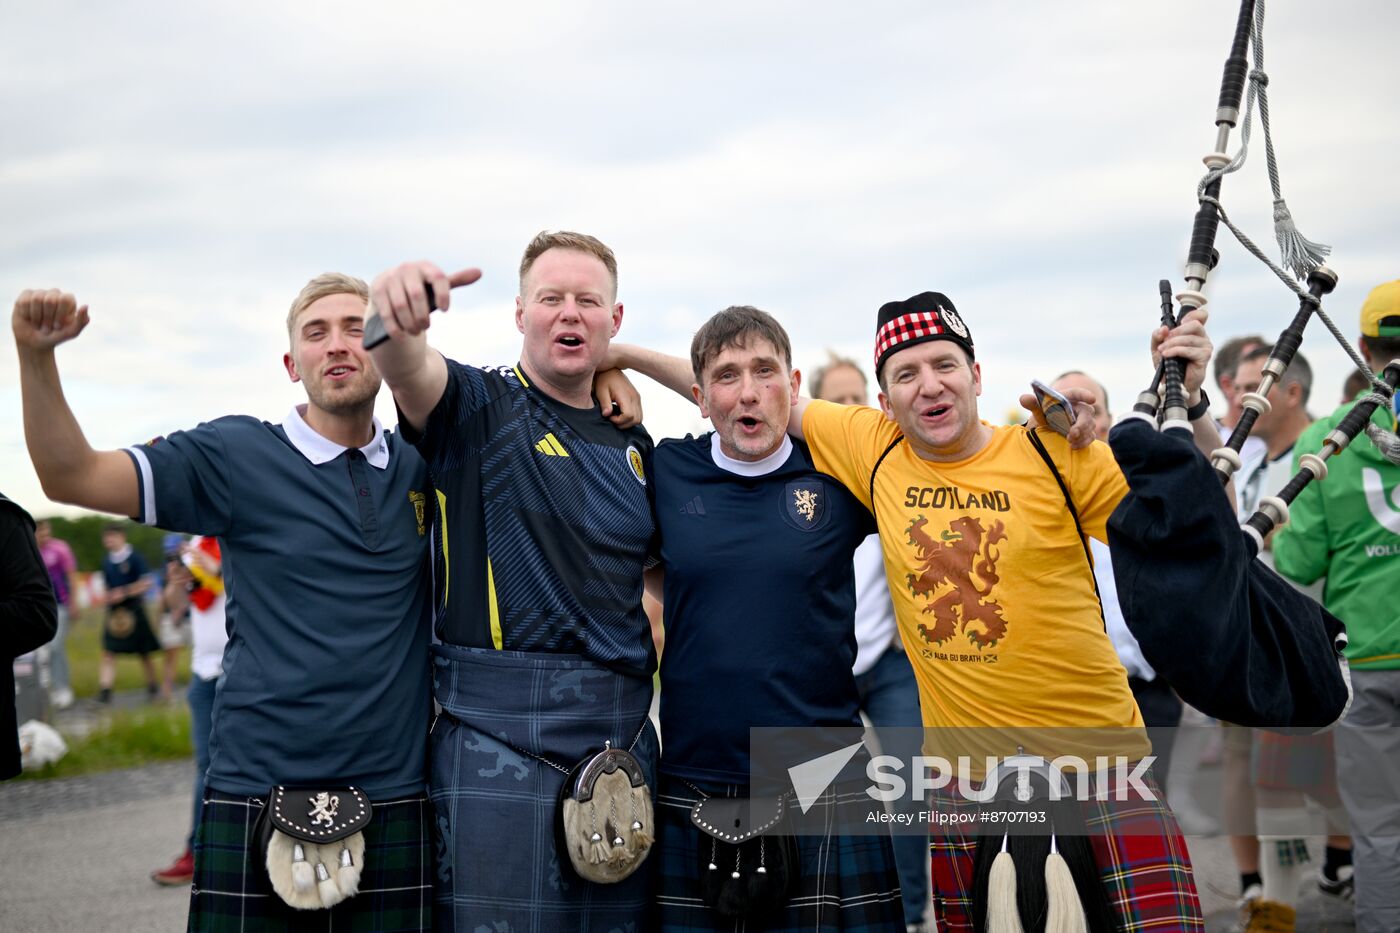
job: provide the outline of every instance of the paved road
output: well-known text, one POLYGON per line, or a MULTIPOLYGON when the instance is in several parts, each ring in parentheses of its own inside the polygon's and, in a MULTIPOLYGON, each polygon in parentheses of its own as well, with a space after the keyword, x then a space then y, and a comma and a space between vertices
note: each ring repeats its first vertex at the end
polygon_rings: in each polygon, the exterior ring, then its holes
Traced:
MULTIPOLYGON (((114 930, 132 933, 184 930, 188 890, 159 888, 148 880, 150 870, 167 864, 180 850, 189 817, 189 797, 192 762, 188 760, 98 775, 61 780, 0 783, 0 931, 11 933, 81 933, 114 930)), ((1193 836, 1189 841, 1199 890, 1210 933, 1223 933, 1231 927, 1238 880, 1224 839, 1193 836)), ((1348 933, 1354 929, 1347 905, 1321 896, 1311 884, 1304 893, 1298 929, 1302 933, 1348 933)), ((1205 768, 1200 778, 1198 800, 1210 800, 1218 785, 1218 769, 1205 768)))
POLYGON ((148 879, 150 871, 168 864, 182 848, 190 817, 193 761, 187 760, 64 780, 9 782, 0 785, 0 927, 6 933, 80 933, 115 930, 134 933, 184 930, 186 924, 188 888, 159 888, 148 879))

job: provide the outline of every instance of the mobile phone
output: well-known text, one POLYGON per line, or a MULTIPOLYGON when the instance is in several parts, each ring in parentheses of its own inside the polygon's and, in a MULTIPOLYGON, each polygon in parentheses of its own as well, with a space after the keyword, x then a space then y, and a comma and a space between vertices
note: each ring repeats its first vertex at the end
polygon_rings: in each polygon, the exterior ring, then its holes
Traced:
POLYGON ((1075 420, 1073 405, 1065 395, 1037 380, 1032 380, 1031 384, 1046 424, 1057 433, 1067 436, 1075 420))

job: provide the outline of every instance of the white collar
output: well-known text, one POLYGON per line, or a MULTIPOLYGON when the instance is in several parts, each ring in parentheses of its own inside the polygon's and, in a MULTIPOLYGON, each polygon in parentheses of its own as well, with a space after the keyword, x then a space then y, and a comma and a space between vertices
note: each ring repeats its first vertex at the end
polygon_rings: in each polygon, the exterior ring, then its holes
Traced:
POLYGON ((711 452, 713 461, 718 468, 743 476, 754 477, 766 475, 777 470, 786 462, 792 451, 793 447, 790 437, 784 433, 780 447, 773 453, 757 461, 741 461, 730 457, 722 451, 719 435, 715 432, 711 434, 711 452))
MULTIPOLYGON (((314 465, 320 465, 334 459, 349 448, 336 444, 314 430, 305 421, 303 412, 306 405, 295 405, 282 424, 289 441, 314 465)), ((376 416, 372 421, 374 433, 367 445, 358 448, 371 465, 382 470, 388 466, 389 454, 382 426, 376 416)))
POLYGON ((115 552, 108 552, 108 557, 113 564, 119 564, 129 559, 133 551, 133 547, 129 542, 115 552))

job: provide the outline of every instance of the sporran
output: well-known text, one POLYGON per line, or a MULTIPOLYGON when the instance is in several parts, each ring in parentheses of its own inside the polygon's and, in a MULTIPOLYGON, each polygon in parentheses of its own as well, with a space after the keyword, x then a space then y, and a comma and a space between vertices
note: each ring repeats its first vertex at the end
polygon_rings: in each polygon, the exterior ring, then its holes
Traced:
POLYGON ((370 821, 373 806, 363 792, 354 787, 295 788, 278 785, 272 789, 255 828, 255 837, 273 889, 284 902, 300 911, 330 908, 356 894, 365 860, 365 842, 363 831, 370 821))
POLYGON ((785 814, 785 796, 745 798, 704 797, 691 808, 690 821, 702 834, 698 837, 697 860, 701 897, 705 904, 727 919, 751 918, 782 909, 787 903, 799 867, 794 837, 774 831, 782 825, 785 814))
POLYGON ((646 860, 655 838, 655 824, 651 792, 640 764, 630 751, 612 748, 609 742, 603 750, 584 759, 569 775, 562 788, 559 813, 564 846, 571 864, 581 878, 601 884, 615 883, 628 877, 646 860))

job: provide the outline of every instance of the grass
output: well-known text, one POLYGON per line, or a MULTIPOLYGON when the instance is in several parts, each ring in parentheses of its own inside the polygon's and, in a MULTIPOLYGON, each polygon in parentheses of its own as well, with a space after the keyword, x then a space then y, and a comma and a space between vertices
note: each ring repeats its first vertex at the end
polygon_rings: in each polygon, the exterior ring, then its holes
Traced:
MULTIPOLYGON (((65 641, 65 647, 69 661, 71 686, 76 697, 95 697, 98 692, 98 672, 101 653, 103 610, 99 608, 88 608, 75 614, 65 641)), ((146 680, 138 655, 116 655, 117 665, 116 691, 145 689, 146 680)), ((180 686, 189 683, 189 648, 180 649, 176 672, 176 696, 183 696, 180 686)), ((150 656, 155 667, 158 683, 163 674, 163 651, 150 656)), ((153 628, 158 625, 158 618, 148 610, 153 628)))
POLYGON ((144 765, 158 761, 188 758, 192 753, 189 710, 182 701, 171 705, 147 707, 135 710, 116 710, 91 733, 83 738, 68 740, 69 751, 61 760, 36 771, 24 772, 20 779, 60 778, 144 765))

